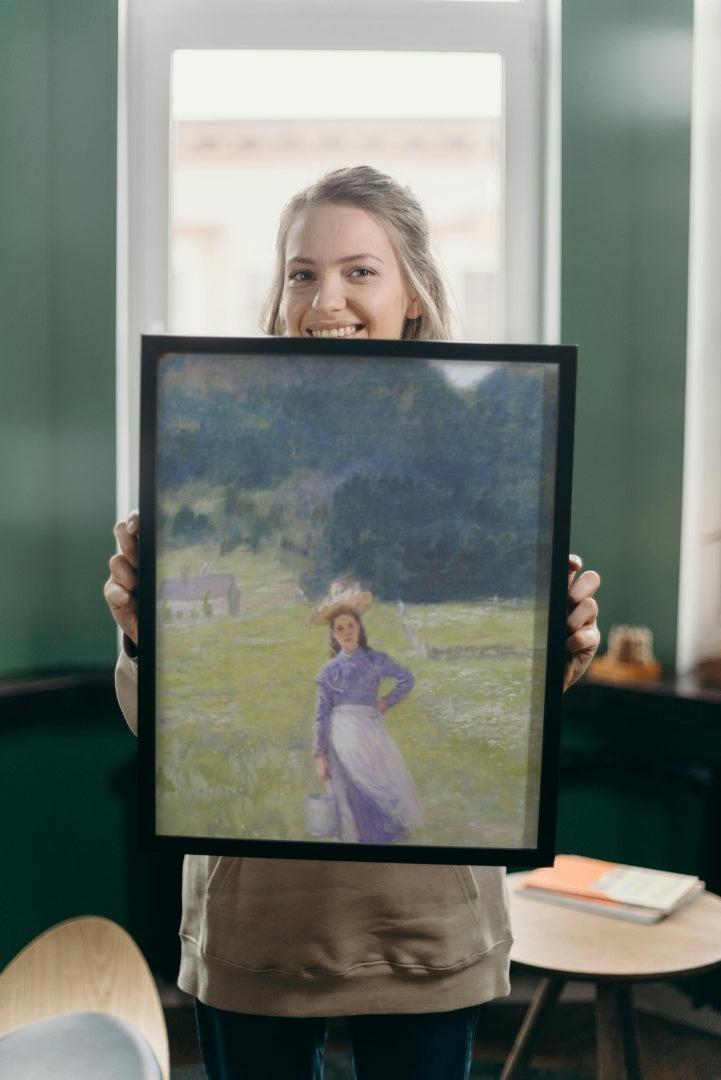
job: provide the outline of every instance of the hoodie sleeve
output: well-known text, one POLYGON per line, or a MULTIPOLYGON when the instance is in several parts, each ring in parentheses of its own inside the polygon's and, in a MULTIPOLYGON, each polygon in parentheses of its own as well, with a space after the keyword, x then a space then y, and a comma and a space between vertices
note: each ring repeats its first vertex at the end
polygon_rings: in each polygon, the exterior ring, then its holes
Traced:
POLYGON ((115 671, 115 685, 117 698, 121 709, 126 720, 133 733, 137 734, 137 700, 138 668, 137 659, 132 658, 124 648, 118 659, 115 671))

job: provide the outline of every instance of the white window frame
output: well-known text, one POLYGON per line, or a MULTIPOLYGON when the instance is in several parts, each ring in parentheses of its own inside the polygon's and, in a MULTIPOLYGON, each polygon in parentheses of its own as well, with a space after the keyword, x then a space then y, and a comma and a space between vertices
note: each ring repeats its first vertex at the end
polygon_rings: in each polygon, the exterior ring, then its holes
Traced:
POLYGON ((721 215, 718 198, 718 185, 721 180, 721 148, 718 141, 719 119, 718 69, 721 58, 721 0, 696 0, 694 9, 688 315, 686 377, 683 492, 676 663, 677 674, 690 674, 699 662, 721 653, 721 486, 718 479, 721 460, 721 429, 718 414, 721 397, 721 369, 718 352, 721 321, 718 293, 721 282, 721 257, 718 244, 721 215))
POLYGON ((517 3, 487 0, 280 0, 119 0, 117 411, 118 514, 122 516, 137 503, 139 430, 139 353, 141 333, 165 333, 168 307, 171 62, 175 49, 333 49, 498 52, 504 59, 505 181, 504 229, 506 315, 504 341, 557 341, 559 321, 560 240, 559 184, 560 168, 560 79, 559 74, 560 0, 521 0, 517 3))

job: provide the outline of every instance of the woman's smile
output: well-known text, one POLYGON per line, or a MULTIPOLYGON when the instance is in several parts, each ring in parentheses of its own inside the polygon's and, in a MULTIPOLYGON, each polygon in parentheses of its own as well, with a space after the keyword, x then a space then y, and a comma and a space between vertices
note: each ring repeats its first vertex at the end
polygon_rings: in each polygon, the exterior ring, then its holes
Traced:
POLYGON ((308 328, 307 333, 314 337, 329 338, 348 337, 355 336, 359 331, 363 329, 363 324, 357 324, 325 327, 327 326, 312 326, 308 328))

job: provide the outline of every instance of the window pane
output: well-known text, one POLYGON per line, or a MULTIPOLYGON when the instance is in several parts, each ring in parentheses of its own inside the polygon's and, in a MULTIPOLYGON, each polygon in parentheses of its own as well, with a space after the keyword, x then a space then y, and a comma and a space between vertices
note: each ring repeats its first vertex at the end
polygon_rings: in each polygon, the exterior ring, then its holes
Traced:
POLYGON ((183 50, 173 54, 170 330, 177 333, 258 334, 260 310, 270 282, 275 228, 283 206, 294 192, 332 168, 369 163, 409 185, 423 201, 431 221, 436 252, 446 272, 458 318, 458 338, 494 341, 503 335, 501 306, 503 173, 502 60, 496 54, 305 51, 183 50))

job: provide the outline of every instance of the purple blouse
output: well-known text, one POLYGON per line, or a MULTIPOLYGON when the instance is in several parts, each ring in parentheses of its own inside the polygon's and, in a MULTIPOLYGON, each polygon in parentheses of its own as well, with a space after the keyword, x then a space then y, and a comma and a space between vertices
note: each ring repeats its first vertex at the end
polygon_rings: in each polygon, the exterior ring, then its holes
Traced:
POLYGON ((414 678, 409 670, 396 663, 386 654, 369 649, 360 648, 350 653, 340 652, 321 669, 315 680, 318 688, 315 723, 315 755, 327 753, 331 714, 334 707, 341 705, 376 705, 379 683, 385 678, 395 679, 396 686, 384 698, 389 707, 394 706, 408 694, 414 685, 414 678))

